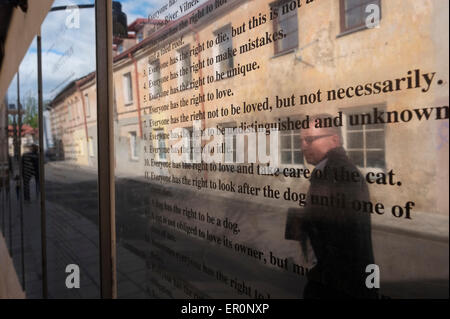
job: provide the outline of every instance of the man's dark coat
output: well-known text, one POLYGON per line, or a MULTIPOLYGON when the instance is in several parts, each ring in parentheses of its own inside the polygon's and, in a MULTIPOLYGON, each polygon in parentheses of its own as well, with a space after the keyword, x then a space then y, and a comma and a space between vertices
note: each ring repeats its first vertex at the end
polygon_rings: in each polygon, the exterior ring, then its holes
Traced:
POLYGON ((363 208, 365 203, 370 201, 368 189, 364 177, 348 158, 343 148, 339 147, 331 150, 326 154, 326 164, 320 169, 315 169, 312 173, 307 199, 307 204, 304 209, 289 209, 286 227, 286 239, 298 240, 304 248, 307 238, 309 238, 318 263, 308 273, 309 284, 313 283, 318 287, 322 287, 325 292, 318 294, 332 297, 334 291, 339 295, 360 298, 371 298, 376 296, 376 292, 367 288, 365 284, 366 277, 370 274, 365 273, 366 265, 374 263, 371 235, 371 228, 370 213, 358 211, 359 203, 363 208), (359 181, 347 180, 347 171, 350 177, 354 174, 354 178, 359 181), (336 199, 341 199, 338 203, 336 199))

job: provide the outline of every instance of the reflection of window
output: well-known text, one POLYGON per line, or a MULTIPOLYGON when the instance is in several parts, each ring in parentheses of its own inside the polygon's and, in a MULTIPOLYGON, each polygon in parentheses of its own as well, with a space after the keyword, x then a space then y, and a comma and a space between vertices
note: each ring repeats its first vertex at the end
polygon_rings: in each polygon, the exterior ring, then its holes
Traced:
POLYGON ((134 160, 138 160, 138 153, 137 138, 135 130, 134 132, 129 132, 130 144, 130 149, 131 159, 134 160))
POLYGON ((90 110, 89 99, 88 94, 85 94, 84 99, 85 97, 85 106, 86 116, 89 117, 90 117, 90 110))
POLYGON ((280 145, 281 159, 281 163, 287 165, 299 165, 304 164, 303 156, 301 148, 300 130, 288 130, 286 131, 280 131, 280 145))
POLYGON ((124 96, 125 104, 131 104, 133 101, 132 86, 132 82, 131 73, 129 72, 125 74, 124 73, 123 78, 124 96))
POLYGON ((94 147, 93 138, 91 137, 89 137, 88 142, 88 149, 89 155, 90 157, 94 157, 94 147))
POLYGON ((117 107, 116 92, 116 86, 114 86, 113 91, 113 102, 114 112, 115 120, 117 120, 117 107))
POLYGON ((159 150, 158 155, 160 161, 165 161, 167 158, 165 150, 166 146, 166 143, 164 131, 161 129, 157 129, 159 130, 155 130, 155 131, 157 138, 158 146, 159 150))
MULTIPOLYGON (((346 149, 349 157, 355 165, 364 168, 368 167, 385 168, 385 124, 373 124, 367 125, 369 118, 368 119, 369 114, 364 113, 364 109, 353 109, 351 110, 344 110, 346 121, 344 140, 344 146, 346 149)), ((379 106, 380 111, 384 111, 379 106)))
POLYGON ((162 87, 160 81, 159 81, 161 76, 160 71, 160 62, 158 58, 157 60, 155 60, 149 64, 149 70, 148 74, 149 78, 149 87, 151 95, 155 96, 159 94, 162 90, 162 87))
POLYGON ((275 42, 275 54, 282 53, 294 49, 298 47, 298 19, 297 17, 298 11, 296 8, 291 11, 289 5, 291 1, 284 0, 275 2, 272 6, 275 11, 276 9, 278 13, 278 17, 273 20, 274 24, 274 33, 282 30, 286 37, 275 42))
POLYGON ((178 51, 179 69, 178 71, 179 75, 179 84, 180 88, 185 89, 189 88, 192 78, 192 73, 190 72, 191 60, 190 55, 189 44, 178 51))
POLYGON ((80 118, 80 114, 82 110, 81 111, 82 105, 82 103, 78 103, 78 99, 76 97, 74 108, 75 106, 76 118, 78 119, 80 118))
POLYGON ((83 140, 85 139, 81 138, 80 137, 78 144, 79 155, 82 156, 84 156, 84 145, 83 140))
POLYGON ((231 57, 227 54, 229 50, 233 50, 232 39, 232 32, 231 25, 227 25, 219 29, 214 32, 214 36, 221 34, 221 37, 225 35, 228 39, 225 41, 223 41, 219 44, 215 46, 216 50, 215 51, 215 63, 217 72, 225 72, 233 68, 234 63, 232 55, 231 57))
POLYGON ((68 121, 72 121, 73 117, 72 116, 72 105, 70 104, 67 106, 68 110, 68 121))
POLYGON ((374 4, 378 6, 381 10, 381 0, 340 0, 341 20, 341 32, 344 32, 356 29, 365 28, 365 21, 368 15, 366 12, 366 7, 370 4, 374 4))
MULTIPOLYGON (((185 127, 183 131, 183 138, 186 138, 186 136, 189 138, 189 149, 187 149, 187 150, 183 148, 182 152, 185 154, 185 153, 189 152, 189 159, 191 163, 193 162, 194 148, 194 144, 193 127, 185 127), (186 134, 187 134, 189 135, 185 135, 186 134)), ((184 148, 184 145, 183 146, 184 148)))
POLYGON ((225 143, 224 149, 225 151, 224 158, 224 162, 226 159, 225 153, 226 154, 230 152, 233 152, 233 163, 236 163, 236 151, 237 141, 236 134, 234 134, 233 133, 237 126, 235 122, 227 122, 229 123, 225 123, 219 124, 219 128, 223 130, 224 140, 223 138, 223 143, 225 143), (226 134, 233 134, 233 139, 232 141, 233 145, 227 145, 225 138, 226 134), (229 131, 226 130, 229 129, 229 131))
POLYGON ((137 41, 138 43, 142 41, 143 39, 143 34, 144 33, 141 32, 137 33, 137 41))

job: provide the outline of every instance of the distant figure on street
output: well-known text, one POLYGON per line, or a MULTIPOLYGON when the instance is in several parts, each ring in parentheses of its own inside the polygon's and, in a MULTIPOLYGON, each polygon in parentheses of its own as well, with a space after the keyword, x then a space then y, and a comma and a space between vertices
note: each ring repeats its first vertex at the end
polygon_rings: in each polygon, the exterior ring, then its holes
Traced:
POLYGON ((35 143, 30 146, 30 151, 23 154, 22 158, 23 178, 24 200, 29 203, 30 199, 30 191, 29 187, 30 181, 33 176, 35 177, 36 189, 36 196, 39 192, 39 156, 38 152, 39 148, 35 143))

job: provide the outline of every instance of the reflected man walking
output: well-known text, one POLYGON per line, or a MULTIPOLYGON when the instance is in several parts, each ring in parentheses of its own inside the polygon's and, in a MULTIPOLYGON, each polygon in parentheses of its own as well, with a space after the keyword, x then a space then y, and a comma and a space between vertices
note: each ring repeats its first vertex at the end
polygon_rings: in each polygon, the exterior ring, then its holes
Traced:
POLYGON ((315 264, 307 275, 308 281, 303 293, 304 299, 365 298, 376 298, 377 292, 366 287, 365 282, 367 265, 374 263, 371 235, 370 213, 355 212, 352 208, 353 201, 368 202, 369 198, 368 188, 364 178, 356 167, 347 156, 343 147, 341 132, 339 127, 316 127, 316 124, 333 117, 328 114, 322 114, 311 117, 309 128, 301 130, 301 145, 304 156, 307 162, 315 166, 310 178, 310 185, 307 196, 307 204, 304 209, 289 209, 286 227, 286 239, 300 241, 303 254, 307 254, 308 244, 312 247, 316 260, 315 264))

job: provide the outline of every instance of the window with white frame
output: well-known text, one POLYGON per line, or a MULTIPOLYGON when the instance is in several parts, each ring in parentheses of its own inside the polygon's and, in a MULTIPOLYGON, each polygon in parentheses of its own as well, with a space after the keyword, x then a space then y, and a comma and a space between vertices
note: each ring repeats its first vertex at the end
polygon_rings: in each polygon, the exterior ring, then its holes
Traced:
POLYGON ((89 98, 88 94, 86 94, 84 95, 85 103, 85 107, 86 117, 90 117, 90 109, 89 98))
POLYGON ((78 142, 78 146, 79 154, 80 156, 84 156, 84 138, 79 138, 78 142))
POLYGON ((303 154, 301 148, 300 130, 292 129, 294 130, 287 130, 279 132, 280 140, 280 154, 281 164, 286 165, 303 165, 304 161, 303 154))
POLYGON ((82 102, 77 99, 79 98, 76 98, 75 101, 74 107, 76 111, 76 118, 77 120, 80 119, 80 114, 82 111, 82 102))
MULTIPOLYGON (((117 106, 116 89, 116 88, 114 85, 113 92, 113 101, 114 115, 116 122, 118 118, 117 106)), ((95 112, 96 112, 95 108, 94 111, 95 112)))
POLYGON ((88 152, 90 157, 94 157, 94 146, 93 137, 89 137, 88 140, 88 152))
POLYGON ((149 91, 152 96, 158 96, 158 95, 162 90, 161 82, 159 81, 161 77, 160 68, 160 60, 158 59, 149 63, 148 68, 149 91))
POLYGON ((275 54, 279 54, 298 48, 299 37, 298 30, 298 9, 296 8, 291 11, 290 4, 291 1, 284 0, 280 0, 275 2, 271 4, 272 10, 277 12, 277 17, 273 20, 273 24, 274 32, 279 32, 277 31, 283 30, 283 32, 286 36, 284 38, 279 40, 274 43, 275 49, 275 54))
POLYGON ((229 24, 215 31, 214 34, 215 37, 219 35, 226 40, 215 46, 215 53, 214 51, 215 59, 214 57, 216 70, 218 72, 225 72, 233 68, 234 64, 234 58, 228 54, 229 50, 233 51, 232 34, 232 29, 231 24, 229 24))
POLYGON ((341 22, 341 32, 355 31, 367 28, 366 27, 366 18, 370 14, 366 12, 366 8, 370 5, 377 5, 381 11, 381 0, 340 0, 341 22))
MULTIPOLYGON (((386 167, 385 156, 385 124, 369 124, 369 116, 372 114, 364 112, 366 108, 353 108, 349 110, 342 110, 345 117, 345 125, 343 133, 344 142, 344 146, 350 159, 352 160, 354 164, 362 168, 380 168, 382 169, 386 167)), ((378 107, 381 112, 385 110, 384 106, 378 107)))
POLYGON ((138 32, 137 35, 137 43, 141 42, 143 39, 143 32, 141 31, 142 32, 138 32))
POLYGON ((69 104, 67 106, 68 114, 67 112, 68 116, 68 121, 72 121, 73 117, 72 114, 73 110, 72 112, 72 106, 73 105, 69 104))
POLYGON ((131 131, 133 132, 129 132, 130 151, 130 154, 131 160, 138 160, 138 149, 137 140, 137 136, 135 131, 131 131))
MULTIPOLYGON (((183 138, 186 138, 185 134, 189 134, 187 136, 189 139, 189 149, 182 149, 183 153, 189 152, 189 160, 192 164, 193 160, 194 150, 194 140, 193 131, 194 133, 193 127, 185 127, 183 131, 183 138)), ((183 146, 184 148, 184 145, 183 146)))
MULTIPOLYGON (((224 157, 224 162, 226 159, 225 154, 232 152, 233 155, 232 160, 233 158, 233 163, 236 163, 237 154, 236 150, 237 142, 237 136, 238 135, 234 134, 233 135, 232 145, 228 145, 225 140, 225 138, 223 139, 223 143, 225 144, 223 148, 225 152, 224 157)), ((222 130, 223 130, 223 135, 225 136, 228 134, 232 134, 231 130, 233 130, 237 128, 237 126, 236 122, 225 122, 227 123, 222 123, 217 126, 222 130), (227 133, 227 130, 231 131, 227 133)))
POLYGON ((190 50, 189 44, 178 50, 178 73, 179 77, 178 78, 178 82, 179 86, 182 90, 190 88, 190 84, 192 80, 192 74, 190 70, 191 63, 190 50))
POLYGON ((155 129, 155 134, 157 137, 157 146, 159 150, 158 153, 158 157, 160 161, 166 161, 167 159, 167 155, 165 151, 166 147, 166 138, 163 129, 157 129, 156 131, 155 129))
POLYGON ((132 82, 132 80, 131 73, 129 72, 123 75, 123 89, 125 105, 128 105, 132 103, 133 101, 132 82))

